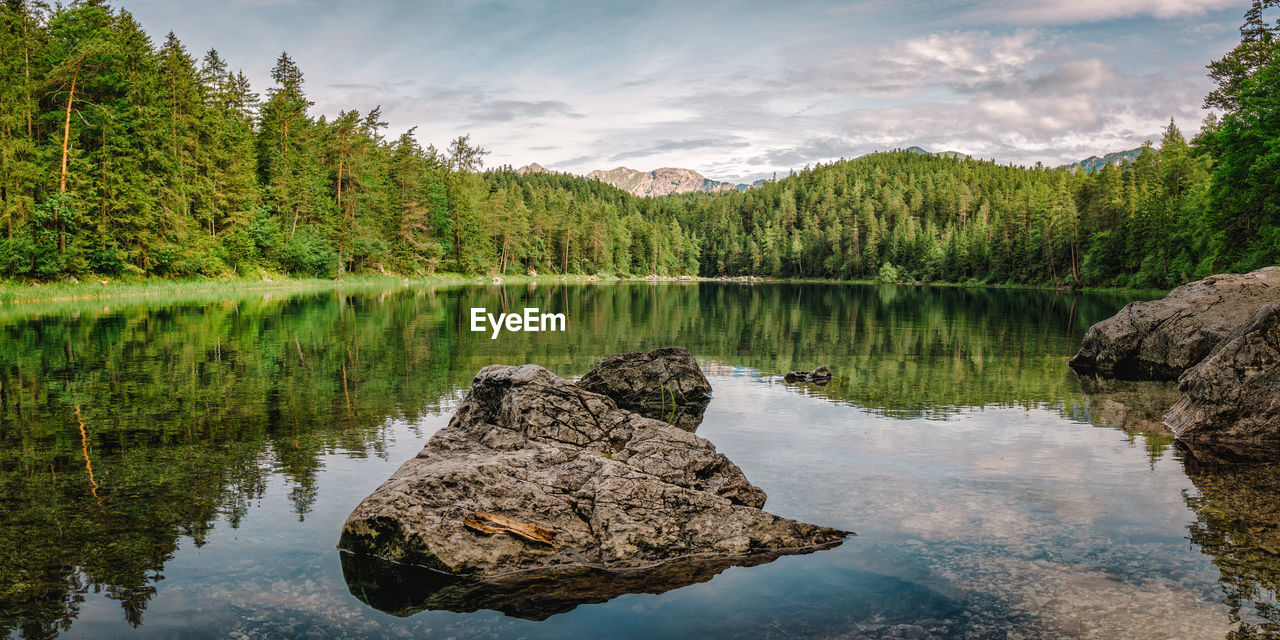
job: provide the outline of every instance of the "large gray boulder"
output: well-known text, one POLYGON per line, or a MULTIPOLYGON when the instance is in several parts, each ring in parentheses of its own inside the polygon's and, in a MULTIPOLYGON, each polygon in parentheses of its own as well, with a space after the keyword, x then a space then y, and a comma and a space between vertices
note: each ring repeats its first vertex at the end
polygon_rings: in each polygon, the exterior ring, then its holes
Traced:
POLYGON ((1181 376, 1179 386, 1182 396, 1165 417, 1165 421, 1179 438, 1185 440, 1250 441, 1280 441, 1280 304, 1268 304, 1255 312, 1252 318, 1227 336, 1220 348, 1181 376))
POLYGON ((712 388, 693 356, 686 348, 670 347, 648 351, 614 354, 604 357, 577 382, 582 389, 610 397, 622 408, 693 431, 701 422, 705 409, 711 398, 712 388))
POLYGON ((741 470, 706 440, 668 424, 619 408, 611 398, 587 391, 533 364, 519 367, 496 365, 482 369, 448 426, 437 432, 419 453, 355 508, 344 525, 339 545, 343 550, 498 583, 515 572, 555 572, 573 566, 614 571, 642 569, 685 558, 719 559, 812 550, 841 542, 850 533, 764 513, 765 493, 748 482, 741 470))
POLYGON ((1246 274, 1230 274, 1216 275, 1178 287, 1161 300, 1132 302, 1113 317, 1096 324, 1086 333, 1080 350, 1069 364, 1077 370, 1102 376, 1129 379, 1173 380, 1206 357, 1227 335, 1244 323, 1264 304, 1280 301, 1280 267, 1268 267, 1246 274))

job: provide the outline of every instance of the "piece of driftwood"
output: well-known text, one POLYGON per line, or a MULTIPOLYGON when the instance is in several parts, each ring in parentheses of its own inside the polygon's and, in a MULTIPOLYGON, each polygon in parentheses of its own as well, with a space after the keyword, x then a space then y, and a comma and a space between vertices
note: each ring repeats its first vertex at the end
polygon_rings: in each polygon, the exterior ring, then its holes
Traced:
POLYGON ((492 534, 505 532, 532 542, 551 545, 556 534, 554 530, 537 525, 516 520, 499 515, 482 512, 476 512, 472 517, 464 518, 463 523, 466 527, 485 534, 492 534))

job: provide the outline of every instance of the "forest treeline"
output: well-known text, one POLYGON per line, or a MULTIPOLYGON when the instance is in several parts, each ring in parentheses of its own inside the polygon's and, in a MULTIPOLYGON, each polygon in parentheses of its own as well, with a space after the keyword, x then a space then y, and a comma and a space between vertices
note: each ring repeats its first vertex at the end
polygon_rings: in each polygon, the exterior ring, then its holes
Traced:
POLYGON ((1248 270, 1280 261, 1280 24, 1268 25, 1261 14, 1280 0, 1256 0, 1245 17, 1240 46, 1209 66, 1217 87, 1205 100, 1216 111, 1191 140, 1172 122, 1135 162, 1089 174, 900 151, 810 167, 745 192, 640 198, 598 182, 561 174, 518 174, 507 167, 484 171, 485 151, 463 135, 441 147, 421 146, 412 129, 393 136, 377 107, 315 115, 298 64, 282 53, 271 70, 273 84, 261 95, 214 50, 196 57, 172 34, 157 46, 129 12, 96 1, 53 7, 27 0, 5 0, 0 13, 0 276, 24 281, 87 277, 289 274, 338 278, 347 273, 537 273, 686 274, 1144 287, 1169 287, 1211 272, 1248 270))

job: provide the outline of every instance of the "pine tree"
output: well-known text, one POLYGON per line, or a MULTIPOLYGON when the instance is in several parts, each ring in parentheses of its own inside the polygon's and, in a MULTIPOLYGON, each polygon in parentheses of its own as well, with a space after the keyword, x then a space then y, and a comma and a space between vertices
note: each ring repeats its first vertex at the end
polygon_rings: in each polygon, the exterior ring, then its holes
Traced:
POLYGON ((258 134, 258 156, 260 177, 265 190, 266 202, 281 218, 291 239, 295 235, 300 222, 325 220, 329 211, 326 182, 319 159, 314 124, 306 112, 313 104, 303 93, 303 74, 287 53, 281 53, 270 74, 276 85, 268 90, 268 97, 262 108, 258 134))
POLYGON ((0 247, 11 247, 0 251, 0 271, 11 261, 23 262, 27 256, 25 250, 20 257, 8 242, 33 214, 40 177, 40 169, 37 157, 36 123, 38 108, 35 82, 32 77, 32 59, 40 57, 44 31, 39 29, 37 16, 24 0, 10 0, 0 6, 0 239, 0 247))

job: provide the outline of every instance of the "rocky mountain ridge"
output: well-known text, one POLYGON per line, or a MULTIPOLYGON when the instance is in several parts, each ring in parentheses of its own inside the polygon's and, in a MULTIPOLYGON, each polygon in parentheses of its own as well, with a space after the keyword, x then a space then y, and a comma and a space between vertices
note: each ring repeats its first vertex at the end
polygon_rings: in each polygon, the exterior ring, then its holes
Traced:
MULTIPOLYGON (((693 192, 712 193, 736 190, 743 191, 757 187, 770 179, 761 179, 748 184, 738 184, 710 179, 691 169, 665 167, 646 172, 620 166, 609 170, 594 170, 582 177, 608 184, 641 197, 652 197, 693 192)), ((1119 165, 1134 161, 1143 151, 1142 147, 1091 157, 1062 166, 1070 170, 1091 173, 1110 165, 1119 165)), ((972 156, 959 151, 931 152, 918 146, 911 146, 902 150, 911 153, 971 161, 972 156)), ((565 173, 549 169, 537 163, 532 163, 514 170, 521 175, 536 173, 556 174, 565 173)))
MULTIPOLYGON (((603 182, 641 197, 650 197, 695 192, 712 193, 735 190, 742 191, 761 184, 763 180, 757 181, 751 185, 726 182, 707 178, 698 172, 690 169, 666 167, 644 172, 621 166, 610 170, 594 170, 582 177, 603 182)), ((532 163, 515 169, 517 174, 543 173, 550 174, 565 173, 548 169, 537 163, 532 163)))
POLYGON ((1121 165, 1136 160, 1143 150, 1142 147, 1110 153, 1100 157, 1096 155, 1064 166, 1071 171, 1079 170, 1085 173, 1092 173, 1101 170, 1109 165, 1121 165))
POLYGON ((516 174, 523 175, 533 173, 556 174, 561 172, 550 170, 535 162, 521 167, 515 170, 516 174))
POLYGON ((604 182, 642 197, 650 197, 692 192, 701 192, 712 193, 739 189, 738 185, 709 179, 694 170, 666 167, 644 172, 622 167, 606 171, 595 170, 587 174, 587 178, 604 182))

